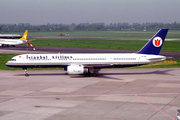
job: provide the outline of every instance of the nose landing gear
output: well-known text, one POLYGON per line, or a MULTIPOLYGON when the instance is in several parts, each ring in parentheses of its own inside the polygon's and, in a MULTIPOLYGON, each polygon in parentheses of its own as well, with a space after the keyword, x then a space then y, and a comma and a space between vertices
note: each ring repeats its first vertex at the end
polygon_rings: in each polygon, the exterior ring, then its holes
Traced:
POLYGON ((29 75, 27 72, 27 68, 23 68, 24 70, 25 76, 28 77, 29 75))

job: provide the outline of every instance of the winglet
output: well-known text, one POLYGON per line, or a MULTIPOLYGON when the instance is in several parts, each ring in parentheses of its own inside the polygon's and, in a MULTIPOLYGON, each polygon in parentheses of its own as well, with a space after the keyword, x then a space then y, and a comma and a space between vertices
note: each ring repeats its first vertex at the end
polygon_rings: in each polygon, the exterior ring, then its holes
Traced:
POLYGON ((27 38, 28 30, 26 30, 23 36, 21 36, 23 37, 19 39, 21 40, 27 40, 27 38))
POLYGON ((138 52, 136 53, 141 54, 146 54, 159 55, 161 49, 163 44, 168 31, 168 29, 162 29, 160 30, 153 36, 151 40, 149 40, 149 42, 138 52))

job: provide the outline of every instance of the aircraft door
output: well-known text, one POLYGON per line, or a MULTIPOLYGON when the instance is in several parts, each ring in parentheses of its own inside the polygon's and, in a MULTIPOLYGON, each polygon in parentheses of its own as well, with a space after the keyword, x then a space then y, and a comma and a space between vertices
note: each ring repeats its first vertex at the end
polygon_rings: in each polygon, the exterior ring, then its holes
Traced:
POLYGON ((21 56, 20 54, 19 58, 22 63, 24 63, 26 58, 24 57, 26 56, 21 56))

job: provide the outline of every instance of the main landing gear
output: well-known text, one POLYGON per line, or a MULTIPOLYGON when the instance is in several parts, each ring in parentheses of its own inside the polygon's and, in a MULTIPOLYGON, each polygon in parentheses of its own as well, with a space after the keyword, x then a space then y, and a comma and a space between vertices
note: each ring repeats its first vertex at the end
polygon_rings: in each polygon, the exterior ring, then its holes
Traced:
POLYGON ((89 69, 88 73, 89 77, 96 77, 97 76, 94 72, 94 68, 89 68, 89 69))
POLYGON ((89 76, 91 77, 95 77, 98 76, 94 73, 89 73, 89 76))
POLYGON ((26 77, 30 76, 29 75, 27 72, 27 68, 22 68, 26 71, 24 71, 26 77))

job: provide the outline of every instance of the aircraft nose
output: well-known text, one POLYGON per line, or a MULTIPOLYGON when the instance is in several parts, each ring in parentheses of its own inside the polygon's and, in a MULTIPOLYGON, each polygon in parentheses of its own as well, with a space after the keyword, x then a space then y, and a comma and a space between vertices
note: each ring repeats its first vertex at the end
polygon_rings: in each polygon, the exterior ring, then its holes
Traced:
POLYGON ((8 66, 9 64, 9 60, 8 63, 7 61, 5 65, 8 66))

